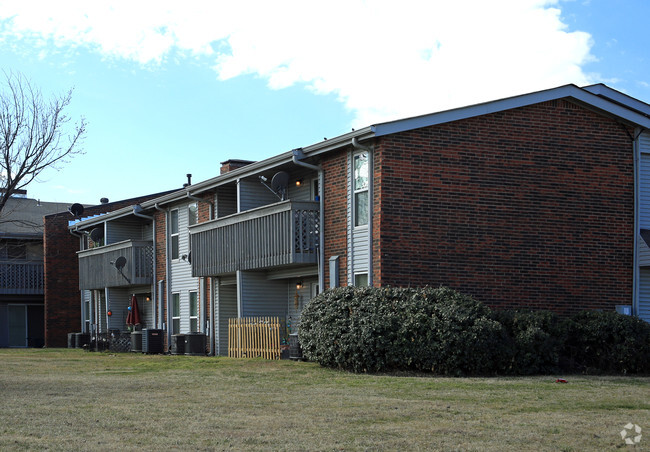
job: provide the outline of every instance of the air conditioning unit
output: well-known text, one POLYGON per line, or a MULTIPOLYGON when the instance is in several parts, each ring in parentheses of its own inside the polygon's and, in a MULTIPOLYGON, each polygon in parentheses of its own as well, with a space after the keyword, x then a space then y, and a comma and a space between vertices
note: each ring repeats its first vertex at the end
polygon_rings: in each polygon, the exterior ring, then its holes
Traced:
POLYGON ((150 354, 162 354, 164 351, 164 335, 162 329, 142 329, 142 352, 150 354))
POLYGON ((185 334, 172 334, 171 353, 173 355, 183 355, 185 352, 185 334))
POLYGON ((198 356, 205 356, 206 352, 206 335, 203 333, 193 332, 195 333, 187 333, 185 336, 185 355, 198 356))

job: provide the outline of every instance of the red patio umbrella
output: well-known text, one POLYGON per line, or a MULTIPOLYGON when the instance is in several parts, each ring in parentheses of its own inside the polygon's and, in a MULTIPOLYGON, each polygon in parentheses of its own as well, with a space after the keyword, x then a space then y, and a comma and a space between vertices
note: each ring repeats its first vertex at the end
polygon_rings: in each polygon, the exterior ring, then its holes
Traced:
POLYGON ((130 306, 129 305, 126 321, 127 326, 135 326, 141 324, 140 315, 137 302, 137 299, 135 295, 132 295, 130 306))

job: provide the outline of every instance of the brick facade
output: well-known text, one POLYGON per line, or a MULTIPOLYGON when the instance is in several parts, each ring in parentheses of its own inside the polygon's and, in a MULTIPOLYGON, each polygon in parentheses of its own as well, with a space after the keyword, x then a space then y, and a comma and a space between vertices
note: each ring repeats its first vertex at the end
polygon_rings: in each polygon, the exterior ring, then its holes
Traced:
MULTIPOLYGON (((81 331, 81 294, 79 288, 79 271, 77 253, 79 249, 79 237, 73 236, 68 229, 68 222, 75 218, 68 212, 64 212, 45 216, 44 221, 44 253, 45 317, 45 347, 65 347, 67 343, 67 333, 81 331)), ((110 212, 160 196, 165 193, 150 195, 86 208, 83 215, 87 216, 110 212)))
POLYGON ((324 174, 324 211, 320 214, 324 216, 325 268, 325 288, 329 288, 330 278, 328 260, 333 256, 339 256, 339 282, 341 286, 347 285, 347 201, 348 174, 347 161, 349 150, 344 150, 329 154, 321 162, 324 174))
POLYGON ((563 99, 382 137, 375 148, 375 163, 380 167, 376 182, 375 216, 379 226, 375 243, 375 283, 384 286, 431 286, 446 285, 472 295, 494 307, 551 309, 563 314, 585 309, 613 310, 616 304, 630 304, 632 299, 634 199, 633 155, 630 131, 614 121, 563 99))

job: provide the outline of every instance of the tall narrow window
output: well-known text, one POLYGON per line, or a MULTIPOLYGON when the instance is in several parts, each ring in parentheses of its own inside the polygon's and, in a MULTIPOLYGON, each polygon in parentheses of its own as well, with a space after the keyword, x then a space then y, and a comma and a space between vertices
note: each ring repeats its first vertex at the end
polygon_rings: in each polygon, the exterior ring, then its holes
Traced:
POLYGON ((172 334, 176 334, 180 333, 180 294, 175 292, 172 296, 172 334))
POLYGON ((84 327, 83 331, 87 333, 91 332, 90 331, 91 320, 90 313, 90 297, 85 296, 84 299, 83 305, 84 309, 83 308, 84 323, 84 327))
POLYGON ((171 241, 171 259, 179 259, 179 213, 178 209, 176 209, 171 211, 171 223, 170 227, 171 241))
POLYGON ((198 332, 198 296, 197 292, 190 292, 189 294, 190 316, 189 321, 190 319, 190 332, 198 332))
POLYGON ((368 225, 368 215, 369 203, 368 194, 369 178, 368 155, 365 151, 364 153, 355 154, 353 160, 353 173, 354 209, 354 225, 357 226, 368 225))

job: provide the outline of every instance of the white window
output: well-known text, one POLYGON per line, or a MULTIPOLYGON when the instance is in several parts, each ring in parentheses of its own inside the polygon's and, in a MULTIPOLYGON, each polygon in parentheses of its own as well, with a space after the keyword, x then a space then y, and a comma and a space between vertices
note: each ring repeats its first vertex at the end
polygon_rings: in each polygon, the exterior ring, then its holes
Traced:
POLYGON ((84 324, 83 331, 87 333, 90 332, 91 319, 90 316, 90 297, 84 297, 83 308, 84 324))
POLYGON ((354 226, 362 226, 368 224, 369 200, 368 190, 369 184, 368 152, 364 152, 353 155, 353 191, 354 193, 353 206, 354 226))
POLYGON ((190 328, 190 332, 199 332, 198 325, 198 296, 197 292, 190 292, 189 295, 190 316, 189 319, 190 328))
POLYGON ((354 277, 354 285, 358 287, 366 287, 369 285, 368 282, 368 275, 369 274, 366 273, 362 274, 355 274, 354 277))
POLYGON ((180 334, 180 294, 175 292, 172 296, 172 334, 180 334))
POLYGON ((171 241, 171 259, 179 259, 179 213, 178 209, 176 209, 171 211, 171 223, 170 227, 171 241))

